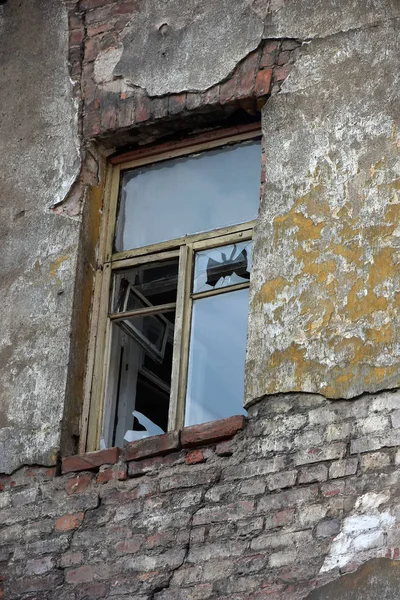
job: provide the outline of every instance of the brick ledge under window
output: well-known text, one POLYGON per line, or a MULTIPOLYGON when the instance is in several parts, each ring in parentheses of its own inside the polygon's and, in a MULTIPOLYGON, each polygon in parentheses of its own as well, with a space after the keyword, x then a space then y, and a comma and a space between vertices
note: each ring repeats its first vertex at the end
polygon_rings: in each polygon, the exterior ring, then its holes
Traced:
POLYGON ((121 452, 121 457, 124 462, 134 461, 163 455, 183 449, 187 449, 191 451, 195 448, 220 442, 231 438, 244 427, 246 420, 243 415, 237 415, 228 418, 188 427, 156 436, 149 437, 128 443, 122 451, 116 447, 84 454, 66 457, 62 459, 62 473, 93 470, 97 469, 106 464, 112 465, 117 463, 121 452))

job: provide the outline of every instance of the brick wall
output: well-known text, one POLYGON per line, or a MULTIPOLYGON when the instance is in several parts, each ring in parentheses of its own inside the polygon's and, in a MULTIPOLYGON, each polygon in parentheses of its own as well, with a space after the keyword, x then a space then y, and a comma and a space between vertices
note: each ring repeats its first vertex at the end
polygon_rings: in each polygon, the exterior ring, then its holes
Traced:
POLYGON ((80 470, 57 475, 56 469, 27 467, 1 480, 0 505, 0 570, 4 579, 3 598, 75 600, 104 598, 146 600, 228 599, 233 600, 285 599, 292 600, 306 597, 309 591, 375 557, 400 557, 400 527, 398 503, 400 468, 400 392, 387 392, 374 396, 368 395, 353 401, 328 401, 317 395, 295 394, 266 399, 251 407, 244 429, 239 417, 216 426, 195 428, 130 445, 119 460, 116 450, 63 460, 63 471, 80 470))

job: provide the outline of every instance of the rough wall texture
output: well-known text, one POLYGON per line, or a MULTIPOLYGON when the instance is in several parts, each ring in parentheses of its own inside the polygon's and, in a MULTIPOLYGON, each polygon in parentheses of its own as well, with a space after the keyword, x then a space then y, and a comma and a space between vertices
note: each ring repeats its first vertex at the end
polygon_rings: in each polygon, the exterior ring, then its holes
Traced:
POLYGON ((59 449, 60 425, 63 411, 69 348, 69 337, 79 223, 51 213, 50 207, 63 199, 79 170, 76 109, 73 104, 67 63, 68 41, 67 13, 59 0, 11 0, 0 8, 0 237, 1 254, 0 301, 2 314, 0 348, 0 472, 8 472, 24 463, 54 464, 59 449))
POLYGON ((279 94, 270 99, 264 109, 263 128, 266 138, 266 181, 256 234, 249 325, 249 346, 247 372, 247 402, 265 394, 299 390, 321 393, 329 397, 354 397, 363 392, 395 387, 400 385, 399 313, 400 305, 399 252, 400 184, 400 104, 399 100, 400 46, 399 20, 391 20, 386 23, 313 41, 305 47, 279 94))
MULTIPOLYGON (((75 600, 109 598, 117 600, 222 600, 300 600, 327 583, 335 581, 336 597, 354 599, 378 597, 365 595, 364 578, 357 575, 348 586, 339 576, 358 568, 361 564, 377 558, 397 559, 400 555, 400 516, 398 498, 400 491, 400 394, 396 392, 363 397, 354 401, 330 401, 315 395, 295 394, 267 399, 250 408, 248 426, 233 439, 212 445, 129 462, 54 478, 54 469, 25 468, 1 480, 0 505, 0 570, 4 575, 4 599, 75 600), (342 591, 360 588, 359 595, 338 595, 342 591)), ((386 575, 381 587, 387 600, 398 598, 398 577, 386 575)), ((333 584, 309 598, 327 598, 333 584)))

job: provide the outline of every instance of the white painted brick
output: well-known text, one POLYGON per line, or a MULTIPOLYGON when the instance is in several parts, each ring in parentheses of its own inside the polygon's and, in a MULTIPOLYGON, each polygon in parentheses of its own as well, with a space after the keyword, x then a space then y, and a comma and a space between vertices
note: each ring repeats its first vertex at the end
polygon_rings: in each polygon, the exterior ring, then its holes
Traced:
POLYGON ((299 465, 318 462, 335 459, 342 458, 346 451, 346 444, 339 441, 338 443, 328 444, 324 446, 309 448, 296 453, 295 458, 295 464, 299 465))
POLYGON ((372 401, 371 410, 376 412, 389 411, 400 409, 400 394, 397 390, 396 392, 389 392, 383 393, 379 395, 372 401))
POLYGON ((333 479, 351 475, 353 475, 357 472, 358 460, 357 458, 353 458, 349 459, 345 459, 334 461, 331 465, 329 469, 329 478, 333 479))
POLYGON ((363 534, 361 534, 353 540, 353 546, 356 551, 364 550, 377 547, 384 545, 384 532, 380 530, 372 532, 363 534))
POLYGON ((281 489, 294 486, 297 478, 297 470, 290 470, 292 471, 287 471, 274 474, 267 477, 267 485, 269 490, 272 491, 277 489, 281 489))
POLYGON ((362 421, 359 422, 358 425, 359 430, 363 435, 371 433, 381 432, 390 427, 389 418, 383 415, 376 414, 372 414, 362 421))
POLYGON ((400 410, 395 410, 391 415, 391 419, 392 427, 396 429, 396 428, 400 428, 400 410))
POLYGON ((325 504, 315 504, 313 505, 307 505, 299 508, 298 513, 298 522, 303 526, 313 526, 320 522, 323 518, 324 519, 328 511, 328 506, 325 504))
POLYGON ((339 440, 343 440, 350 436, 354 427, 353 422, 345 422, 343 423, 331 424, 327 426, 326 433, 326 438, 328 442, 333 441, 339 440))
POLYGON ((367 454, 360 456, 360 463, 362 471, 375 470, 379 470, 386 467, 390 464, 390 455, 386 452, 375 452, 367 454))

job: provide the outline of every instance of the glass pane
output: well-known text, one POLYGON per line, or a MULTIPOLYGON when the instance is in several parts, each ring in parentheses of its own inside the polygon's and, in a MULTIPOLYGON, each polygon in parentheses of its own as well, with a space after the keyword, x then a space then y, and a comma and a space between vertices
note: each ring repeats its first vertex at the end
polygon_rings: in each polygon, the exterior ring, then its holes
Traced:
POLYGON ((245 414, 243 409, 244 387, 244 371, 249 293, 248 288, 232 292, 195 300, 193 304, 192 325, 190 347, 185 424, 187 426, 210 421, 238 414, 245 414))
POLYGON ((126 172, 122 179, 120 204, 115 245, 116 251, 123 251, 181 237, 185 235, 202 232, 249 221, 257 217, 259 201, 261 141, 251 141, 193 155, 165 161, 126 172))
POLYGON ((112 312, 124 312, 151 305, 160 305, 176 301, 178 273, 178 259, 174 260, 147 264, 139 267, 119 272, 114 277, 114 299, 112 312))
POLYGON ((102 447, 123 446, 125 442, 163 433, 167 431, 172 367, 172 358, 175 312, 153 317, 139 317, 112 324, 112 337, 111 360, 107 394, 108 400, 104 417, 102 447), (160 335, 161 329, 154 324, 158 319, 163 320, 164 336, 160 335), (155 356, 152 345, 163 348, 162 355, 155 356), (138 336, 137 331, 143 335, 143 339, 138 336), (132 334, 133 329, 136 333, 132 334))
POLYGON ((193 289, 193 293, 201 292, 219 288, 231 286, 236 284, 248 282, 250 278, 252 240, 206 250, 196 253, 195 260, 193 289))
POLYGON ((163 315, 147 315, 149 316, 134 317, 127 319, 116 321, 117 326, 121 327, 125 333, 133 339, 146 350, 146 351, 154 360, 159 361, 163 360, 168 331, 168 319, 163 315))

